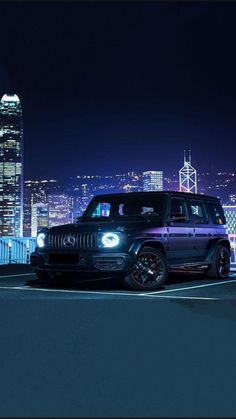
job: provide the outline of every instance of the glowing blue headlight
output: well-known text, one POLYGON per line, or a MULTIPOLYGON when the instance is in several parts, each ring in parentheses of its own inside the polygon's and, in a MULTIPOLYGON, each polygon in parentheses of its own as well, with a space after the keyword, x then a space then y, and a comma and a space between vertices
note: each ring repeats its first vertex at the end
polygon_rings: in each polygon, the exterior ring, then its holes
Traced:
POLYGON ((40 248, 44 247, 45 243, 45 233, 39 233, 37 236, 36 243, 37 241, 37 246, 40 248))
POLYGON ((101 239, 101 241, 104 247, 114 247, 118 245, 120 241, 120 237, 119 234, 110 232, 106 233, 104 233, 101 239))

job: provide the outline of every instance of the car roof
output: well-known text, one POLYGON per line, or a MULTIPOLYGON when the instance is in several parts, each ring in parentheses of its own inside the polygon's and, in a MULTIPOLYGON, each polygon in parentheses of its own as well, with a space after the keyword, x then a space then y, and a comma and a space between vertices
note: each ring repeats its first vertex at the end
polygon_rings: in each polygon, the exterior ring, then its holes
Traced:
POLYGON ((190 198, 203 199, 207 199, 214 200, 220 202, 221 199, 217 197, 203 194, 198 194, 185 192, 173 191, 141 191, 139 192, 118 193, 108 194, 98 194, 94 196, 94 198, 98 198, 97 197, 106 199, 108 196, 112 198, 127 196, 137 197, 141 196, 150 195, 156 195, 156 196, 165 194, 166 195, 180 197, 186 198, 184 197, 190 198))

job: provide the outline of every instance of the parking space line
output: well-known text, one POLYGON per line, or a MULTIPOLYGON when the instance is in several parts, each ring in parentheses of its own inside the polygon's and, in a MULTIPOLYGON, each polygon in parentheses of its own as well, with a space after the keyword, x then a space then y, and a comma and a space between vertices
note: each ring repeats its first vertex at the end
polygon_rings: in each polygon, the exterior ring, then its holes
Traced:
POLYGON ((114 292, 96 291, 76 290, 71 290, 51 289, 39 288, 33 287, 33 288, 29 286, 0 286, 0 289, 10 289, 28 291, 28 290, 33 291, 53 292, 69 293, 80 294, 78 293, 95 294, 112 295, 116 295, 135 296, 140 296, 140 294, 138 293, 132 292, 128 293, 124 292, 114 292))
POLYGON ((158 298, 162 298, 179 299, 186 299, 207 300, 220 300, 220 298, 201 297, 182 296, 178 296, 160 295, 155 294, 155 295, 146 294, 147 297, 158 298))
POLYGON ((23 273, 21 274, 5 275, 0 275, 0 281, 1 279, 2 278, 9 278, 13 277, 26 276, 34 275, 34 273, 23 273))
POLYGON ((173 292, 187 290, 199 288, 202 288, 217 285, 223 284, 227 284, 232 282, 236 282, 236 279, 232 280, 226 280, 221 282, 217 282, 213 283, 205 284, 194 286, 180 288, 167 290, 159 291, 145 293, 139 294, 142 295, 150 295, 166 293, 169 292, 167 293, 173 292))

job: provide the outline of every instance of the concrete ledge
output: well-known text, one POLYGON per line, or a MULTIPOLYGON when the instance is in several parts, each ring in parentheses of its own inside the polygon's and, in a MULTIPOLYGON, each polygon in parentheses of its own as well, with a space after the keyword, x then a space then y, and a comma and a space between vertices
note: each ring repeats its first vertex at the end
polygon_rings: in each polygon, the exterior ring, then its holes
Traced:
POLYGON ((10 264, 4 264, 0 265, 0 276, 6 274, 31 273, 31 272, 34 273, 34 268, 29 265, 29 264, 12 263, 10 264))

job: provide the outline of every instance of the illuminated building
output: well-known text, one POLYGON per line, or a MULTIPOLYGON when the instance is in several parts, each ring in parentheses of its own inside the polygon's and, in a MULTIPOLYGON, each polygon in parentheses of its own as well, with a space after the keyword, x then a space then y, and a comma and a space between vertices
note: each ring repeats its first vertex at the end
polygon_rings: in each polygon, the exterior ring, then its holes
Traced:
POLYGON ((186 157, 185 152, 184 150, 184 165, 179 171, 179 191, 184 192, 197 193, 197 175, 196 171, 191 164, 191 151, 189 151, 189 158, 187 161, 186 157))
POLYGON ((0 101, 0 236, 11 236, 22 237, 23 231, 23 128, 22 111, 19 97, 15 94, 5 94, 0 101))
POLYGON ((236 205, 223 205, 223 207, 226 219, 226 224, 230 242, 231 243, 231 247, 233 251, 233 256, 232 254, 231 262, 234 263, 236 262, 236 205))
POLYGON ((236 202, 236 194, 231 194, 230 197, 230 201, 235 204, 236 202))
POLYGON ((31 236, 31 231, 32 205, 36 203, 47 203, 47 195, 51 193, 57 193, 60 191, 60 187, 55 179, 45 180, 26 180, 24 183, 24 212, 23 229, 23 233, 25 237, 31 236))
POLYGON ((236 232, 236 205, 223 205, 225 215, 227 224, 228 233, 231 234, 235 234, 236 232))
POLYGON ((71 202, 70 198, 67 194, 61 193, 57 193, 59 194, 51 194, 47 196, 48 208, 48 210, 49 228, 57 225, 70 223, 71 221, 71 202))
POLYGON ((163 189, 163 171, 145 171, 147 172, 143 172, 143 191, 162 191, 163 189))
POLYGON ((46 203, 36 203, 32 205, 31 214, 31 236, 34 237, 37 235, 37 231, 41 228, 44 227, 48 227, 48 204, 46 203))
MULTIPOLYGON (((118 186, 119 192, 125 192, 123 193, 133 192, 143 191, 142 175, 132 171, 130 172, 128 172, 128 174, 120 176, 120 178, 118 186)), ((117 178, 120 175, 116 175, 117 178)))

